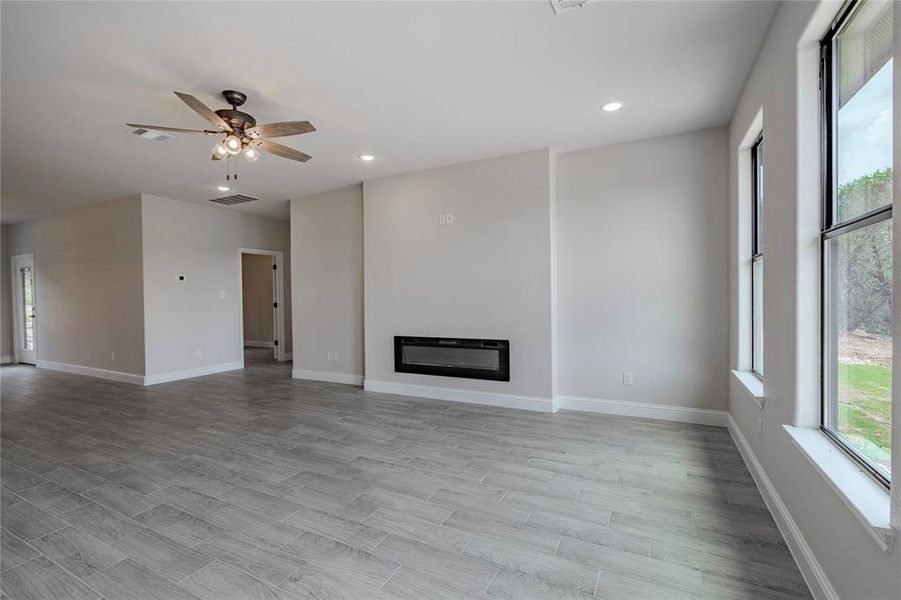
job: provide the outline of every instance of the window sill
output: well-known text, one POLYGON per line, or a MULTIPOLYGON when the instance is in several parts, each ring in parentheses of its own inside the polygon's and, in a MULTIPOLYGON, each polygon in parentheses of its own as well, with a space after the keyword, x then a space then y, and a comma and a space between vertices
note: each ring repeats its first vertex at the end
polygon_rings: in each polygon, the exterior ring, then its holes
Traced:
POLYGON ((818 429, 804 428, 782 425, 795 445, 839 496, 884 552, 891 552, 896 531, 890 526, 890 495, 888 490, 877 482, 818 429))
POLYGON ((754 401, 760 409, 764 408, 766 399, 764 395, 763 382, 758 376, 753 373, 748 371, 732 370, 731 372, 733 376, 744 388, 747 393, 754 401))

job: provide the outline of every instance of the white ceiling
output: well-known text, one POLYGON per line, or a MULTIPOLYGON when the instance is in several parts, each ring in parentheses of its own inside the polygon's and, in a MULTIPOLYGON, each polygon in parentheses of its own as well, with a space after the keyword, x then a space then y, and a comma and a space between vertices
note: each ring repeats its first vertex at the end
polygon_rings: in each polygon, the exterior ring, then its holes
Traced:
POLYGON ((283 218, 288 216, 287 199, 391 174, 544 147, 570 150, 726 124, 775 9, 775 3, 751 1, 595 2, 556 16, 546 0, 531 2, 422 2, 84 3, 2 2, 1 15, 2 222, 6 223, 140 192, 202 203, 220 194, 214 188, 224 177, 224 165, 209 160, 212 138, 184 136, 159 144, 128 134, 125 121, 201 129, 206 124, 171 92, 190 92, 215 109, 227 107, 218 93, 225 88, 245 91, 250 97, 243 108, 262 122, 309 119, 319 131, 282 141, 314 156, 306 165, 267 154, 254 165, 239 160, 239 184, 231 189, 263 200, 234 209, 283 218), (619 113, 602 113, 598 106, 613 99, 626 103, 619 113), (377 160, 364 164, 356 156, 372 152, 377 160))

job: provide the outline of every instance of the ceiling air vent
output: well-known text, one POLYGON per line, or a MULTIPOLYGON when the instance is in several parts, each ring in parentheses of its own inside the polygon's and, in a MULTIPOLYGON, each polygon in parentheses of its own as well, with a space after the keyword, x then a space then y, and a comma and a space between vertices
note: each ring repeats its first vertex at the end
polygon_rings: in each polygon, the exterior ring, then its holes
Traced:
POLYGON ((591 0, 550 0, 554 12, 558 14, 571 9, 580 8, 591 0))
POLYGON ((212 199, 208 201, 225 205, 232 205, 257 201, 260 199, 240 194, 230 195, 212 199))
POLYGON ((173 138, 174 136, 170 135, 154 130, 142 128, 134 128, 132 133, 142 138, 157 142, 163 142, 173 138))

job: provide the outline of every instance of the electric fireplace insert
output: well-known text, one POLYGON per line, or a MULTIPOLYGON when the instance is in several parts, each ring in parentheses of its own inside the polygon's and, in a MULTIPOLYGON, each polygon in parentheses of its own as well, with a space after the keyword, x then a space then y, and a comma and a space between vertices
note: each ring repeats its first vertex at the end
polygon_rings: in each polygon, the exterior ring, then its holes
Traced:
POLYGON ((509 340, 399 336, 394 336, 395 372, 502 381, 510 381, 509 358, 509 340))

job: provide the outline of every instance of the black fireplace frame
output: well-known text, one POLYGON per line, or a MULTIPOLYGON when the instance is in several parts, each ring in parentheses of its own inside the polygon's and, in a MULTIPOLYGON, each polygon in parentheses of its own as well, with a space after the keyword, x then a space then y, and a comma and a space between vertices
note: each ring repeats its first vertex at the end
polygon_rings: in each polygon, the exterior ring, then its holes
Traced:
POLYGON ((401 373, 409 373, 464 378, 500 381, 510 381, 509 340, 410 336, 394 336, 394 347, 395 371, 401 373), (497 349, 499 354, 499 367, 497 371, 493 370, 450 366, 408 364, 403 361, 403 346, 474 348, 472 349, 497 349))

